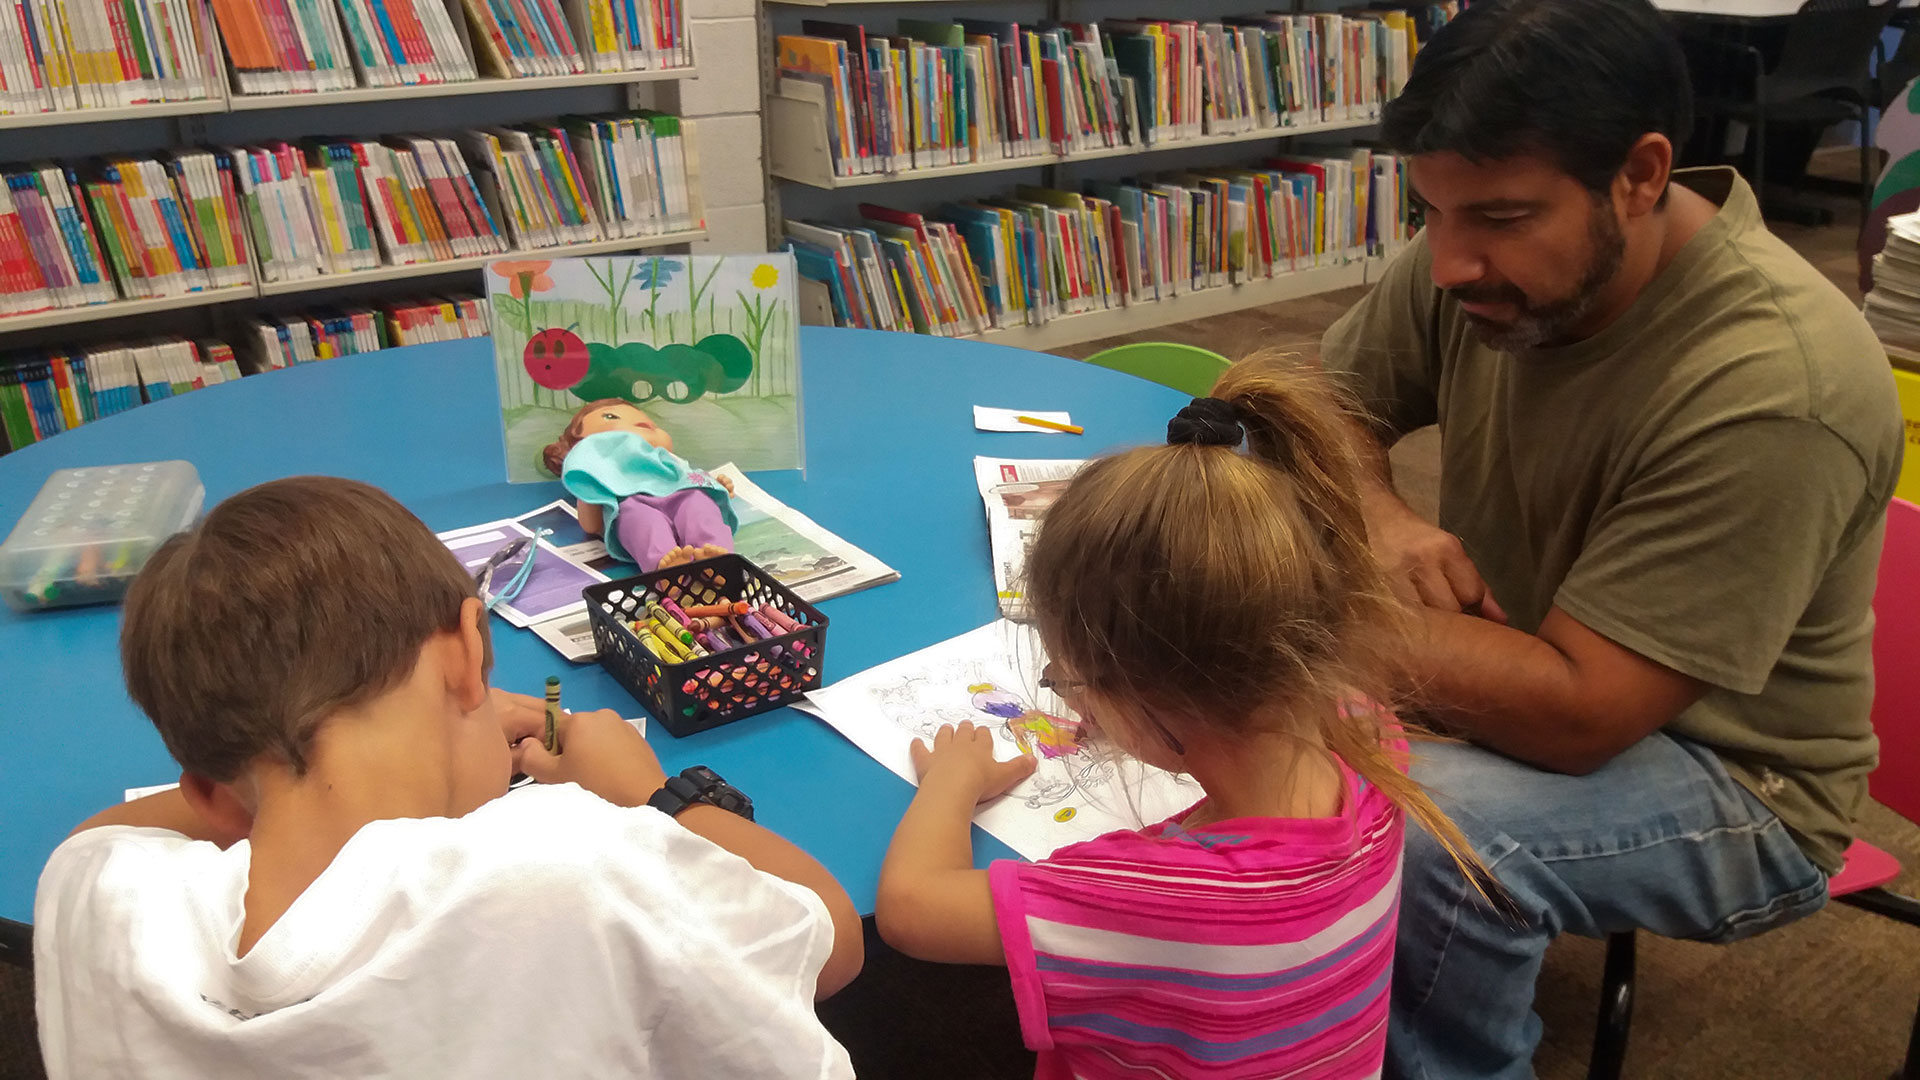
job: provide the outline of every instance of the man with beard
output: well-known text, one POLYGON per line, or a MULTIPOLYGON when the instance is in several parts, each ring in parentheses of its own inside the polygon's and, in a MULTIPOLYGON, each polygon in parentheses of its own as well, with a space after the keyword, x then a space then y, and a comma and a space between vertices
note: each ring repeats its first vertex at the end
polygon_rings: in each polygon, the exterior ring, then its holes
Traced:
POLYGON ((1367 497, 1369 539, 1419 613, 1405 664, 1407 694, 1426 717, 1464 742, 1418 745, 1412 769, 1462 828, 1506 893, 1489 905, 1425 836, 1408 838, 1388 1071, 1420 1078, 1528 1077, 1541 1024, 1530 1008, 1542 954, 1558 932, 1597 936, 1639 927, 1670 936, 1727 942, 1817 910, 1842 859, 1878 748, 1870 728, 1872 597, 1887 505, 1898 472, 1902 428, 1886 358, 1853 304, 1765 228, 1749 187, 1729 169, 1670 170, 1690 123, 1690 92, 1681 50, 1647 0, 1482 0, 1431 39, 1384 122, 1384 139, 1408 157, 1426 228, 1368 297, 1327 333, 1323 356, 1361 398, 1380 445, 1437 422, 1443 442, 1439 528, 1418 518, 1382 481, 1367 497))

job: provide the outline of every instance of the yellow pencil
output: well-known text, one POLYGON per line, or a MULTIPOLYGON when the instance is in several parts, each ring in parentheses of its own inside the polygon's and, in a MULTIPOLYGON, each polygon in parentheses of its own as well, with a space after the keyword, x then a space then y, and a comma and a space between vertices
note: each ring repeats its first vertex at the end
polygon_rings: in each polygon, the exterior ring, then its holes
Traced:
POLYGON ((1077 435, 1084 434, 1084 429, 1080 426, 1063 423, 1025 415, 1016 415, 1015 419, 1019 422, 1046 429, 1077 435))

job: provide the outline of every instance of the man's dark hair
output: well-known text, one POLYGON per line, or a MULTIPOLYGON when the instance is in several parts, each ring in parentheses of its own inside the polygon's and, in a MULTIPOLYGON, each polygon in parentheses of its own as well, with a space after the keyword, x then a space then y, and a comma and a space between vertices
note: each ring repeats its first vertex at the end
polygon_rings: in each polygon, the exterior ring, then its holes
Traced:
POLYGON ((1591 191, 1605 192, 1625 163, 1630 147, 1645 134, 1659 132, 1680 147, 1692 124, 1692 96, 1684 53, 1672 29, 1648 0, 1479 0, 1432 37, 1418 54, 1405 90, 1386 107, 1382 134, 1388 145, 1405 154, 1452 152, 1477 163, 1528 153, 1544 154, 1591 191))

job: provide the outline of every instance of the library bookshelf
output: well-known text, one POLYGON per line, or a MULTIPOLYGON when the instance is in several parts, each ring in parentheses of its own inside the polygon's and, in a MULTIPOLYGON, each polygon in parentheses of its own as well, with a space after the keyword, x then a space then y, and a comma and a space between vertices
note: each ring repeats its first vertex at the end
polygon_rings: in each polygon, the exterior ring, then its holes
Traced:
POLYGON ((1379 122, 1370 118, 1314 123, 1291 127, 1257 128, 1242 132, 1171 139, 1143 146, 1122 145, 1059 153, 1049 152, 954 165, 904 169, 886 173, 842 176, 834 172, 826 124, 826 110, 820 102, 776 93, 767 98, 771 174, 779 179, 827 190, 858 187, 1121 158, 1144 157, 1203 148, 1369 129, 1379 122))
POLYGON ((307 293, 329 289, 483 269, 493 261, 552 258, 611 254, 684 244, 705 238, 705 229, 694 229, 643 237, 616 239, 513 251, 508 253, 383 267, 299 280, 264 283, 258 287, 262 297, 307 293))
MULTIPOLYGON (((1135 303, 1116 308, 1061 316, 1042 324, 1009 326, 965 338, 1037 351, 1046 351, 1098 340, 1363 285, 1377 281, 1392 254, 1355 260, 1339 265, 1286 272, 1270 278, 1191 291, 1165 300, 1135 303)), ((800 288, 801 311, 814 324, 832 324, 826 286, 803 278, 800 288)))
MULTIPOLYGON (((162 144, 182 150, 214 142, 206 127, 213 118, 242 115, 265 118, 278 131, 282 112, 289 141, 322 131, 330 138, 385 137, 383 105, 482 96, 497 102, 510 95, 583 88, 625 88, 628 107, 642 104, 635 92, 645 84, 671 84, 700 77, 690 44, 687 5, 681 2, 677 50, 660 53, 660 65, 634 70, 592 70, 576 74, 515 76, 480 53, 461 0, 443 0, 456 36, 446 40, 465 52, 479 78, 291 93, 243 93, 210 0, 168 0, 196 20, 203 49, 193 57, 204 77, 173 80, 167 92, 184 100, 0 114, 0 164, 11 167, 45 157, 78 166, 66 153, 46 154, 26 148, 29 136, 77 127, 86 132, 83 153, 111 154, 122 143, 141 147, 148 158, 162 144), (307 111, 331 106, 360 106, 308 119, 307 111), (140 122, 170 122, 168 130, 140 122)), ((343 290, 419 280, 424 288, 481 291, 483 267, 494 260, 533 259, 679 248, 708 236, 703 225, 655 234, 540 247, 518 247, 498 255, 410 263, 279 281, 265 281, 257 236, 248 236, 252 283, 155 298, 131 299, 0 316, 0 355, 14 345, 139 336, 142 318, 197 309, 219 312, 220 318, 287 307, 287 298, 314 294, 318 303, 343 290)), ((692 220, 703 223, 695 145, 688 157, 692 220)), ((490 214, 502 209, 495 198, 480 195, 490 214)), ((683 127, 697 144, 695 124, 683 127)), ((477 126, 472 120, 452 127, 477 126)))
POLYGON ((582 87, 627 85, 693 79, 700 75, 694 66, 643 71, 590 72, 578 75, 519 77, 486 77, 466 81, 305 93, 244 95, 225 91, 206 99, 156 102, 106 108, 90 108, 0 115, 0 131, 211 115, 507 93, 517 93, 582 87))
MULTIPOLYGON (((1308 122, 1252 124, 1235 131, 1164 137, 1152 142, 1039 153, 853 175, 835 171, 835 109, 823 86, 783 83, 778 41, 782 35, 805 35, 805 18, 862 24, 870 35, 894 35, 893 18, 923 17, 946 22, 973 15, 971 4, 951 4, 951 10, 926 12, 927 0, 766 0, 761 17, 769 178, 769 217, 777 238, 789 219, 835 227, 859 224, 855 203, 877 203, 924 213, 944 203, 1008 194, 1016 181, 1062 190, 1078 190, 1080 179, 1109 180, 1136 161, 1141 172, 1223 167, 1218 148, 1246 146, 1252 155, 1287 149, 1302 138, 1317 152, 1371 133, 1379 124, 1377 104, 1365 115, 1357 105, 1349 116, 1308 122)), ((1386 244, 1384 251, 1347 261, 1078 314, 1059 315, 1042 324, 1009 326, 970 336, 980 340, 1043 351, 1361 285, 1376 279, 1398 245, 1386 244)), ((1139 11, 1108 0, 1025 0, 1020 5, 996 4, 994 19, 1008 20, 1015 9, 1032 10, 1028 18, 1053 22, 1134 17, 1139 11)), ((803 318, 833 324, 828 286, 803 280, 803 318)), ((1291 14, 1335 14, 1365 6, 1363 0, 1305 3, 1295 0, 1291 14)), ((1206 13, 1160 11, 1152 19, 1202 19, 1222 14, 1221 4, 1208 3, 1206 13)), ((1261 14, 1272 5, 1228 4, 1224 14, 1261 14)))
POLYGON ((314 294, 372 284, 477 272, 496 261, 611 254, 683 245, 705 238, 704 228, 655 235, 510 251, 503 254, 414 263, 298 279, 201 290, 175 296, 127 300, 0 317, 0 345, 8 334, 118 320, 182 309, 232 304, 259 299, 314 294))

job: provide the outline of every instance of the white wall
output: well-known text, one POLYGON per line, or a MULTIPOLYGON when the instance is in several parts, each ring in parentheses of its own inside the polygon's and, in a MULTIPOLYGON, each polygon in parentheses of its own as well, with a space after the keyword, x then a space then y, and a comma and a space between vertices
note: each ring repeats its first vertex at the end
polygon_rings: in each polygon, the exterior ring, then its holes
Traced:
POLYGON ((723 254, 767 251, 766 186, 761 115, 761 51, 759 43, 758 0, 689 0, 688 10, 699 78, 679 84, 678 113, 696 122, 701 187, 709 238, 691 246, 695 253, 723 254))

